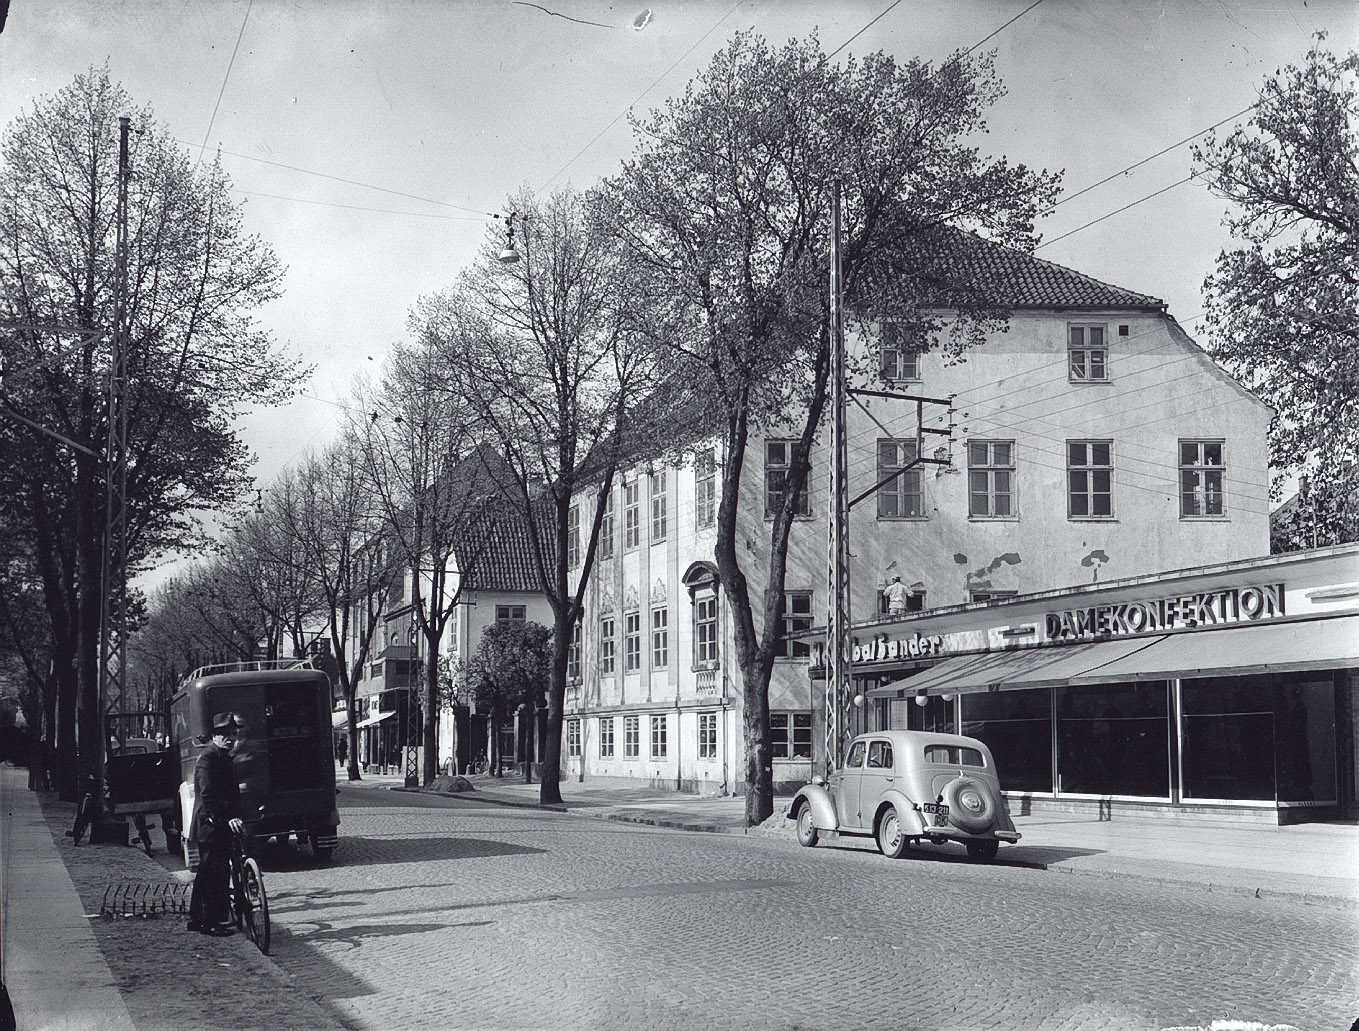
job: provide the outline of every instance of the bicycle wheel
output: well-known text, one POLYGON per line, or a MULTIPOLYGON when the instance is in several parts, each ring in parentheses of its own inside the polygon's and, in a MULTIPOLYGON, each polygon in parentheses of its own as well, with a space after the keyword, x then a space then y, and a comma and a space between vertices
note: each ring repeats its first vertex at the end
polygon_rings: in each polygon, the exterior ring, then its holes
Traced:
POLYGON ((270 945, 270 922, 267 895, 259 866, 253 858, 246 858, 242 867, 243 893, 245 897, 243 908, 249 937, 264 954, 268 954, 270 945))
POLYGON ((82 838, 93 822, 94 816, 94 797, 87 793, 82 798, 77 808, 71 834, 73 841, 73 846, 79 846, 82 838))

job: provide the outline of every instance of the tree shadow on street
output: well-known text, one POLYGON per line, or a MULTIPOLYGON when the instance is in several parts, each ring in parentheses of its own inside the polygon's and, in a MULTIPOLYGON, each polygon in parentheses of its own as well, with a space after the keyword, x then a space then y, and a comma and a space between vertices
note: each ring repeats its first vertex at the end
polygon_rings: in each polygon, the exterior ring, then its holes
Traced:
MULTIPOLYGON (((421 836, 417 837, 353 836, 342 835, 330 865, 349 867, 402 863, 472 859, 543 854, 548 850, 483 838, 421 836)), ((263 870, 288 871, 305 869, 317 866, 316 861, 303 850, 289 846, 273 846, 262 849, 258 854, 263 870)))

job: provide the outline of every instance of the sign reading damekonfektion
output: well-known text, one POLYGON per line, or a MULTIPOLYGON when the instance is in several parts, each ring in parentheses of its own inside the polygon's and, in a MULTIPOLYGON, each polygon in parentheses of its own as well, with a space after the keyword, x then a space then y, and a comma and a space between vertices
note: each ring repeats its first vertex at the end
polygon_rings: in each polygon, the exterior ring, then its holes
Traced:
POLYGON ((1245 622, 1285 615, 1284 583, 1237 587, 1076 609, 1068 609, 1045 613, 1046 636, 1052 640, 1076 640, 1089 637, 1119 636, 1172 629, 1245 622))

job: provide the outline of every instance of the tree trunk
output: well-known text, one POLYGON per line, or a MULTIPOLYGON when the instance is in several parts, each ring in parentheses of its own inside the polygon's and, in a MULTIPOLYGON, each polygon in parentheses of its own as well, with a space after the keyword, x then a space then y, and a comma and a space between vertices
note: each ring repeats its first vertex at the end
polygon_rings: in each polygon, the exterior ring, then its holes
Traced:
POLYGON ((572 629, 572 605, 556 607, 554 623, 551 675, 547 699, 547 713, 540 788, 540 804, 558 804, 562 802, 560 786, 561 766, 562 729, 568 653, 572 629))
POLYGON ((427 642, 428 654, 426 658, 423 681, 423 714, 422 741, 424 749, 421 776, 422 786, 428 786, 434 779, 437 774, 438 707, 438 657, 437 640, 427 642))

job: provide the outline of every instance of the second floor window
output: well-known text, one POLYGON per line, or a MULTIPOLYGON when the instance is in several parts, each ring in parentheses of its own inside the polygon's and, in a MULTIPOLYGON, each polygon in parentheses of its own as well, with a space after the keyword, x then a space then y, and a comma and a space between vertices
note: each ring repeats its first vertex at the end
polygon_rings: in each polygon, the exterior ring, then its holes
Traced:
POLYGON ((696 666, 703 667, 716 665, 718 661, 718 636, 717 599, 714 593, 699 594, 693 602, 694 636, 694 658, 696 666))
POLYGON ((625 550, 630 550, 638 547, 640 538, 640 521, 639 482, 636 478, 624 484, 624 544, 625 550))
MULTIPOLYGON (((877 490, 877 513, 879 518, 924 518, 922 471, 920 465, 906 470, 877 490)), ((877 444, 877 482, 881 482, 888 476, 908 466, 917 456, 917 444, 915 440, 878 439, 877 444)))
POLYGON ((515 623, 524 623, 526 619, 526 608, 522 605, 496 605, 496 625, 515 623))
POLYGON ((812 591, 788 591, 784 593, 781 615, 781 635, 775 646, 775 655, 779 657, 803 658, 810 655, 810 645, 806 642, 792 639, 797 635, 810 629, 812 625, 812 591))
POLYGON ((880 344, 880 371, 882 378, 889 381, 906 380, 917 380, 921 379, 916 328, 907 323, 889 322, 882 326, 880 344))
POLYGON ((668 609, 664 607, 653 608, 651 614, 652 654, 652 668, 657 669, 665 669, 668 665, 668 609))
POLYGON ((576 569, 580 563, 580 513, 578 505, 572 504, 568 510, 567 525, 567 565, 569 569, 576 569))
POLYGON ((715 759, 717 755, 717 712, 705 712, 698 715, 698 751, 700 759, 715 759))
POLYGON ((599 754, 601 758, 612 758, 614 754, 614 719, 610 717, 599 717, 599 754))
POLYGON ((641 640, 640 612, 630 612, 625 615, 625 672, 629 673, 636 672, 640 669, 641 640))
POLYGON ((968 442, 969 516, 978 518, 991 517, 1007 517, 1015 514, 1014 497, 1014 441, 972 441, 968 442))
MULTIPOLYGON (((771 517, 781 509, 787 489, 787 483, 796 443, 784 440, 770 440, 765 443, 765 487, 766 491, 765 512, 766 517, 771 517)), ((810 471, 798 493, 793 514, 806 516, 810 514, 809 500, 806 479, 810 479, 810 471)))
POLYGON ((611 490, 606 496, 604 504, 604 511, 599 536, 598 550, 600 559, 608 559, 613 557, 614 551, 614 526, 613 495, 611 490))
POLYGON ((1067 441, 1068 517, 1081 518, 1109 518, 1113 517, 1112 498, 1112 442, 1106 441, 1067 441))
POLYGON ((613 675, 615 671, 615 621, 612 617, 600 619, 600 675, 613 675))
POLYGON ((1180 440, 1179 444, 1181 516, 1186 518, 1222 516, 1225 510, 1224 495, 1224 442, 1220 440, 1180 440))
POLYGON ((651 543, 662 541, 667 537, 667 514, 666 510, 667 480, 667 471, 663 468, 650 474, 650 489, 651 543))
POLYGON ((638 758, 640 749, 640 717, 635 715, 624 717, 625 729, 625 758, 638 758))
POLYGON ((573 681, 579 681, 581 677, 582 624, 578 621, 573 626, 567 654, 567 679, 573 681))
POLYGON ((1108 380, 1108 355, 1105 332, 1107 327, 1100 325, 1070 325, 1068 331, 1069 381, 1074 382, 1103 382, 1108 380))
POLYGON ((696 453, 695 460, 695 508, 696 524, 699 529, 713 526, 715 519, 715 454, 712 448, 696 453))

